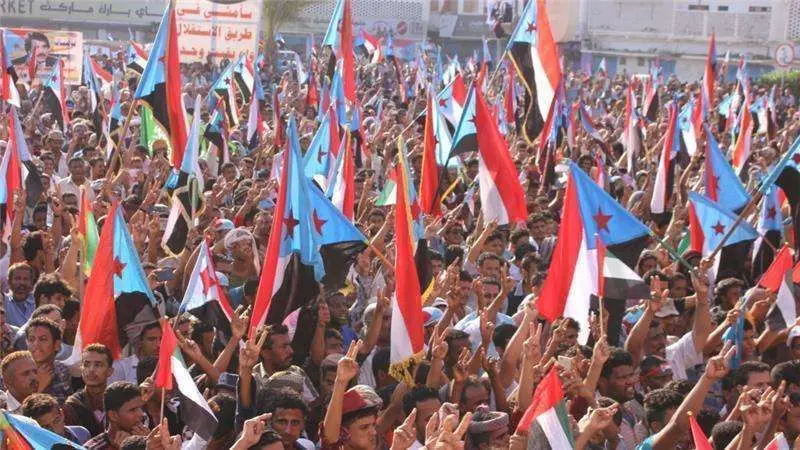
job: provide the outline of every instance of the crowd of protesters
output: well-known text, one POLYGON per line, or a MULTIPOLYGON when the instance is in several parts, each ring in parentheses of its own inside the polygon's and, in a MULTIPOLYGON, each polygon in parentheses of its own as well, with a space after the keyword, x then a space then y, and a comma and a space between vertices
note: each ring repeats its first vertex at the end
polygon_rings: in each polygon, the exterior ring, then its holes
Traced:
MULTIPOLYGON (((466 198, 479 170, 477 155, 465 155, 459 183, 445 200, 443 218, 425 218, 425 237, 435 281, 423 307, 426 348, 423 360, 412 368, 412 380, 398 380, 389 375, 394 274, 373 248, 392 254, 393 207, 374 204, 386 182, 403 132, 413 181, 418 184, 422 166, 424 92, 401 99, 395 65, 388 61, 377 64, 359 59, 360 100, 382 97, 380 118, 375 103, 363 107, 360 128, 365 143, 355 178, 357 209, 354 220, 373 245, 358 255, 341 290, 325 293, 304 308, 314 322, 313 332, 271 323, 254 339, 245 338, 261 273, 257 258, 265 254, 273 213, 263 201, 275 198, 272 104, 262 104, 267 129, 257 150, 247 149, 245 123, 229 130, 230 157, 212 174, 203 158, 205 207, 190 231, 186 250, 169 256, 160 245, 171 200, 162 188, 171 170, 165 141, 139 146, 140 120, 136 112, 121 145, 121 162, 109 161, 102 130, 94 129, 85 87, 69 90, 71 125, 60 131, 52 114, 40 105, 33 111, 41 85, 19 86, 25 138, 46 190, 32 203, 24 190, 9 194, 9 205, 16 213, 2 245, 0 281, 4 295, 0 317, 0 368, 4 408, 89 449, 174 449, 191 442, 192 433, 181 420, 179 395, 153 387, 163 329, 158 321, 147 325, 133 337, 120 360, 102 343, 84 346, 79 364, 66 364, 75 346, 85 281, 75 256, 84 239, 76 224, 82 186, 101 229, 112 202, 119 201, 152 291, 176 330, 182 355, 219 424, 204 448, 213 449, 378 449, 534 449, 551 447, 540 430, 518 428, 541 379, 555 366, 563 385, 574 449, 695 449, 689 419, 691 414, 716 450, 763 448, 781 432, 791 448, 800 448, 800 327, 796 322, 777 334, 766 329, 766 314, 776 297, 747 273, 710 281, 702 274, 708 263, 695 251, 682 256, 701 270, 689 272, 655 240, 641 254, 634 270, 652 289, 651 300, 627 299, 620 331, 609 337, 606 315, 592 310, 589 342, 578 343, 579 324, 572 319, 544 320, 537 311, 538 292, 547 274, 556 241, 565 186, 540 174, 536 158, 538 142, 528 145, 512 122, 505 137, 526 195, 527 222, 507 225, 483 222, 479 200, 466 198), (202 238, 209 243, 219 278, 235 311, 228 325, 214 324, 178 310, 202 238), (743 315, 745 332, 739 353, 722 337, 743 315)), ((687 192, 702 173, 698 157, 681 168, 667 223, 651 220, 649 206, 666 118, 663 112, 647 128, 638 173, 627 173, 620 163, 627 76, 596 76, 573 71, 565 74, 567 97, 584 99, 610 152, 602 168, 595 163, 602 146, 579 128, 572 150, 563 145, 558 152, 594 176, 605 169, 611 195, 675 248, 683 238, 687 223, 687 192)), ((298 84, 294 70, 267 62, 260 74, 266 90, 279 89, 284 120, 294 110, 304 151, 318 126, 316 107, 306 104, 307 85, 298 84)), ((777 94, 777 137, 755 134, 752 142, 751 173, 768 170, 800 133, 800 114, 789 90, 777 94)), ((210 64, 183 65, 186 106, 198 95, 205 96, 222 69, 210 64)), ((98 58, 108 71, 122 71, 122 114, 127 114, 138 77, 117 58, 98 58)), ((659 96, 685 102, 700 86, 676 74, 659 88, 659 96)), ((505 65, 486 87, 489 99, 502 94, 505 65)), ((714 96, 718 101, 736 90, 735 83, 719 82, 714 96)), ((713 128, 723 152, 732 151, 730 135, 713 128)), ((467 84, 475 77, 479 66, 475 60, 461 69, 467 84)), ((5 118, 0 123, 0 151, 5 149, 9 132, 5 118)), ((401 75, 414 85, 411 64, 403 62, 401 75)), ((755 85, 754 92, 767 93, 771 87, 755 85)), ((211 112, 204 101, 202 115, 206 122, 211 112)), ((325 77, 324 64, 317 64, 319 80, 325 77)), ((712 108, 709 123, 716 123, 718 113, 712 108)))

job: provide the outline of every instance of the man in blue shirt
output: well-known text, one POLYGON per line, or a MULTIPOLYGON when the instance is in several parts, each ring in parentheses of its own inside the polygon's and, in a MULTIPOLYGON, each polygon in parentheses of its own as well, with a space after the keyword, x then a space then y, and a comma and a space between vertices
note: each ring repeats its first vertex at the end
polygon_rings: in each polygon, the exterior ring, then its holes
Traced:
POLYGON ((34 269, 26 263, 17 263, 12 265, 9 269, 8 275, 10 292, 4 294, 4 305, 6 317, 6 322, 11 325, 17 327, 21 326, 29 320, 36 306, 32 291, 36 276, 34 269))

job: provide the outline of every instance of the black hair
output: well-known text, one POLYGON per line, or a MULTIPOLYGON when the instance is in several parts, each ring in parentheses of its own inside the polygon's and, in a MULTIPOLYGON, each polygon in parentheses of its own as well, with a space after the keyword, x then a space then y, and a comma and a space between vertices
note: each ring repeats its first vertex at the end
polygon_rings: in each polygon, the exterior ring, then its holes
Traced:
POLYGON ((29 322, 25 332, 27 338, 32 329, 36 327, 46 328, 49 332, 51 336, 54 341, 58 341, 62 339, 61 333, 61 329, 55 322, 48 318, 44 317, 38 317, 33 319, 29 322))
POLYGON ((420 402, 431 399, 435 399, 439 400, 438 390, 434 388, 426 386, 417 386, 403 396, 403 410, 405 415, 408 416, 416 406, 418 402, 420 402))
POLYGON ((158 357, 154 355, 151 356, 148 356, 141 359, 140 360, 137 366, 136 371, 137 382, 140 384, 147 378, 154 374, 158 361, 158 357))
POLYGON ((38 252, 44 250, 44 240, 47 233, 41 230, 37 230, 27 235, 24 239, 22 247, 24 257, 26 261, 31 261, 36 258, 38 252))
POLYGON ((80 302, 72 299, 67 299, 62 310, 62 318, 65 320, 71 320, 77 314, 79 314, 80 310, 80 302))
POLYGON ((272 430, 267 430, 262 434, 257 443, 247 449, 250 450, 259 450, 263 447, 265 447, 276 443, 281 442, 281 438, 279 434, 272 430))
POLYGON ((197 343, 201 342, 202 336, 203 334, 211 332, 212 334, 214 331, 214 327, 209 322, 201 321, 193 321, 191 327, 191 339, 197 343))
POLYGON ((605 362, 601 371, 601 377, 608 379, 612 374, 613 370, 618 367, 625 366, 633 366, 633 359, 631 353, 621 348, 616 347, 612 347, 610 353, 609 359, 605 362))
POLYGON ((513 336, 517 329, 517 327, 511 324, 501 324, 496 327, 493 334, 492 341, 495 347, 505 349, 512 336, 513 336))
MULTIPOLYGON (((104 409, 107 413, 111 411, 118 411, 124 404, 141 396, 141 393, 137 385, 127 381, 118 381, 110 384, 106 389, 103 396, 103 405, 104 409)), ((140 361, 139 367, 141 367, 141 363, 140 361)))
POLYGON ((51 47, 49 39, 46 35, 41 32, 34 31, 29 33, 25 39, 24 45, 26 53, 30 53, 33 47, 33 41, 41 41, 45 43, 46 47, 50 48, 51 47))
POLYGON ((711 435, 713 428, 720 420, 720 416, 719 412, 713 409, 706 407, 704 407, 697 413, 696 418, 698 424, 703 431, 706 436, 711 435))
POLYGON ((278 409, 293 409, 301 411, 301 412, 305 418, 309 413, 308 406, 300 394, 289 388, 283 388, 275 392, 274 392, 269 397, 267 404, 265 408, 265 412, 273 413, 278 409))
POLYGON ((734 381, 736 386, 743 386, 747 384, 750 374, 755 373, 761 373, 763 372, 770 373, 770 366, 764 362, 758 361, 744 361, 736 371, 734 381))
POLYGON ((772 368, 771 373, 772 384, 777 387, 782 381, 786 381, 788 385, 793 385, 800 386, 800 360, 790 360, 792 361, 787 361, 777 364, 772 368))
POLYGON ((497 254, 490 252, 484 252, 482 253, 481 253, 477 260, 477 265, 478 267, 482 266, 485 261, 490 260, 494 260, 498 261, 499 264, 500 262, 500 258, 497 254))
POLYGON ((694 386, 694 383, 687 380, 672 380, 663 386, 667 389, 673 390, 684 396, 688 395, 694 386))
POLYGON ((386 348, 377 349, 373 355, 372 362, 372 370, 373 376, 377 379, 380 372, 388 372, 390 364, 390 350, 387 346, 386 348))
POLYGON ((288 335, 289 331, 287 326, 283 324, 273 324, 266 327, 265 333, 267 333, 267 337, 264 342, 264 345, 262 349, 271 349, 272 343, 272 337, 278 335, 288 335))
POLYGON ((679 407, 683 400, 683 396, 677 392, 669 389, 656 389, 645 395, 644 402, 645 416, 648 429, 650 428, 650 423, 655 422, 665 423, 666 414, 669 409, 675 409, 679 407))
POLYGON ((729 444, 733 441, 743 428, 743 422, 731 420, 727 420, 718 423, 713 426, 711 433, 711 437, 713 441, 713 446, 715 450, 725 450, 729 444))
POLYGON ((33 294, 36 304, 38 305, 42 296, 51 296, 55 294, 61 294, 66 297, 72 296, 73 292, 65 281, 57 274, 53 273, 54 274, 43 274, 35 284, 33 290, 33 294))

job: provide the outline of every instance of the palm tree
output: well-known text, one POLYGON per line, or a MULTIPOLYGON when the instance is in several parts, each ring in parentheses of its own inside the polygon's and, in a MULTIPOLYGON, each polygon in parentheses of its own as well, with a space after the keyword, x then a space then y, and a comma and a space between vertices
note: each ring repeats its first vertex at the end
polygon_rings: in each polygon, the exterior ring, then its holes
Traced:
POLYGON ((307 8, 315 4, 320 3, 321 0, 264 0, 263 13, 263 28, 267 55, 272 55, 275 50, 274 36, 282 24, 297 19, 300 13, 307 8))

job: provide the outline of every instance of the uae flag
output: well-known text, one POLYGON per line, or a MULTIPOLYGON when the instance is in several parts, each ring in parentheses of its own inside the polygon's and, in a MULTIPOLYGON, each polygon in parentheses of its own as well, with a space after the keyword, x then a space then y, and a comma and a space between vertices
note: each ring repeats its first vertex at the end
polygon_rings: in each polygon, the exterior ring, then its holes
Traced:
POLYGON ((93 343, 101 343, 107 346, 115 360, 121 357, 123 349, 129 341, 140 335, 143 327, 156 320, 156 300, 151 290, 123 216, 123 212, 118 203, 114 202, 109 211, 102 229, 95 256, 94 264, 86 285, 86 295, 80 311, 80 319, 73 353, 69 361, 78 362, 85 347, 93 343))
POLYGON ((557 47, 552 33, 544 0, 530 0, 523 11, 514 31, 509 40, 506 51, 516 68, 522 83, 526 90, 524 122, 522 126, 523 135, 530 145, 542 130, 547 115, 555 98, 557 88, 562 79, 561 67, 557 47))
POLYGON ((0 29, 0 101, 6 102, 18 108, 20 107, 20 96, 16 86, 17 76, 13 65, 11 61, 11 57, 6 46, 6 35, 7 31, 4 29, 0 29))
POLYGON ((33 161, 25 139, 25 135, 16 108, 11 106, 8 116, 8 127, 9 135, 6 149, 0 161, 0 225, 4 230, 4 239, 10 233, 12 221, 16 212, 13 208, 14 195, 17 190, 24 190, 26 194, 26 206, 31 209, 37 205, 44 189, 39 172, 33 161))
MULTIPOLYGON (((610 254, 629 267, 633 267, 648 241, 649 229, 600 187, 581 169, 574 163, 570 163, 570 167, 559 230, 548 274, 542 289, 538 306, 542 315, 550 321, 563 317, 571 317, 580 323, 579 342, 586 342, 589 336, 589 315, 591 298, 600 291, 598 284, 598 251, 606 248, 606 255, 610 254), (603 246, 598 249, 598 242, 603 246)), ((617 301, 606 301, 605 305, 610 314, 609 335, 611 342, 615 342, 624 310, 625 300, 639 295, 635 280, 629 275, 624 274, 615 262, 607 257, 602 271, 623 280, 617 301)), ((610 298, 617 285, 617 281, 606 280, 604 296, 610 298)))
POLYGON ((148 62, 148 54, 141 45, 131 40, 126 53, 126 67, 140 74, 143 73, 148 62))
POLYGON ((423 355, 425 341, 424 337, 420 279, 416 271, 403 269, 415 266, 414 252, 415 240, 412 221, 411 204, 408 194, 409 184, 407 169, 402 159, 395 169, 395 178, 397 186, 394 221, 395 239, 395 267, 401 270, 396 270, 395 295, 392 299, 390 362, 389 372, 396 380, 411 382, 410 369, 413 363, 418 362, 423 355))
POLYGON ((159 358, 153 378, 154 386, 172 392, 177 386, 177 393, 179 400, 178 410, 180 419, 188 428, 207 442, 211 440, 218 425, 218 422, 214 413, 205 399, 200 392, 183 359, 176 335, 169 323, 162 318, 162 338, 159 350, 159 358))
POLYGON ((501 225, 505 224, 523 222, 527 219, 526 199, 519 180, 519 175, 509 152, 507 144, 500 132, 480 89, 473 89, 475 97, 475 113, 473 119, 477 134, 476 138, 479 150, 479 167, 478 176, 480 191, 481 204, 483 208, 485 224, 495 220, 501 225))
POLYGON ((67 97, 66 89, 63 78, 63 62, 59 57, 54 65, 51 73, 45 83, 43 93, 43 101, 48 110, 52 112, 61 130, 65 131, 70 122, 69 114, 66 103, 67 97))
POLYGON ((203 208, 203 187, 204 183, 202 173, 198 163, 199 157, 201 110, 201 99, 198 94, 194 106, 194 116, 189 139, 181 161, 172 193, 170 211, 161 244, 163 248, 171 254, 178 255, 185 249, 189 230, 193 225, 194 218, 203 208))
POLYGON ((563 387, 555 365, 537 386, 531 403, 521 419, 517 427, 517 433, 528 437, 528 442, 536 442, 542 446, 538 448, 557 450, 574 448, 574 442, 563 387))
POLYGON ((84 186, 80 186, 80 199, 78 221, 78 232, 83 236, 83 246, 81 256, 81 266, 86 276, 90 275, 97 250, 99 235, 97 226, 91 205, 87 198, 84 186))
POLYGON ((598 288, 598 297, 606 297, 614 299, 647 299, 651 298, 651 293, 650 288, 637 273, 604 247, 601 240, 597 235, 597 240, 598 256, 601 260, 603 277, 600 285, 598 288))
POLYGON ((180 167, 187 140, 187 129, 185 111, 183 100, 183 87, 180 69, 180 48, 178 42, 178 35, 177 18, 173 3, 171 1, 165 10, 153 44, 151 53, 143 72, 135 93, 134 98, 141 101, 152 111, 154 120, 165 132, 169 139, 172 167, 180 167))
POLYGON ((253 309, 253 319, 250 324, 249 337, 254 338, 256 328, 265 323, 281 323, 290 313, 316 300, 320 291, 319 282, 324 282, 327 291, 339 289, 356 255, 366 247, 366 238, 324 195, 304 174, 296 122, 292 114, 287 131, 287 147, 283 152, 279 188, 270 235, 264 260, 266 269, 262 271, 253 309))

